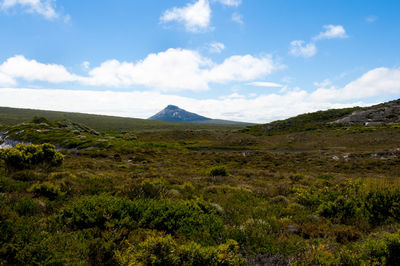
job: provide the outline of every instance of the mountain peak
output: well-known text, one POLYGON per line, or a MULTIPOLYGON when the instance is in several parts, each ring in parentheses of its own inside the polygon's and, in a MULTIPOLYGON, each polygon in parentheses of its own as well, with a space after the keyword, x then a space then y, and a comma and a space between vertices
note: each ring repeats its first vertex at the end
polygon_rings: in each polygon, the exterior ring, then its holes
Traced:
POLYGON ((155 115, 149 118, 151 120, 155 120, 173 122, 196 122, 210 120, 212 119, 206 117, 195 114, 182 109, 177 106, 173 105, 168 105, 167 107, 155 115))
POLYGON ((173 108, 173 110, 177 109, 181 109, 177 106, 175 105, 169 105, 163 110, 168 109, 172 110, 173 108))

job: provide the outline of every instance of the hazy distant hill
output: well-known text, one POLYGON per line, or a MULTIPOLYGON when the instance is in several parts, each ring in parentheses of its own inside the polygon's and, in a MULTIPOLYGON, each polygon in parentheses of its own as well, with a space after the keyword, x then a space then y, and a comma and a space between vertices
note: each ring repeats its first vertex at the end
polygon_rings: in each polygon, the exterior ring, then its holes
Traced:
POLYGON ((191 123, 212 124, 228 125, 233 124, 237 124, 248 125, 252 123, 238 122, 234 121, 215 119, 213 119, 206 117, 190 112, 189 112, 174 105, 168 105, 167 107, 153 116, 148 119, 153 120, 171 122, 191 123))
POLYGON ((306 131, 334 127, 339 127, 345 125, 359 125, 372 126, 396 124, 400 124, 400 99, 388 102, 377 105, 362 108, 360 107, 337 109, 333 109, 325 111, 319 111, 300 115, 288 119, 276 121, 266 124, 252 126, 242 130, 245 132, 257 135, 273 135, 285 133, 306 131))

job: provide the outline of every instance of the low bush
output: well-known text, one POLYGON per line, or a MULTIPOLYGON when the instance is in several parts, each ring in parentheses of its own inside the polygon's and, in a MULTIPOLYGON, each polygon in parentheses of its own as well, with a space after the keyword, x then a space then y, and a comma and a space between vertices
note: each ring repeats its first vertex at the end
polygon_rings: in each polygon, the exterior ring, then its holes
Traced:
POLYGON ((28 169, 33 168, 39 165, 48 166, 60 166, 63 161, 63 154, 56 152, 54 145, 46 143, 41 145, 28 145, 18 144, 14 147, 9 148, 5 149, 1 154, 0 152, 0 158, 4 160, 5 164, 8 169, 17 170, 28 169))
POLYGON ((65 195, 65 192, 62 191, 60 186, 49 182, 44 182, 42 183, 38 183, 31 186, 28 190, 28 192, 30 192, 34 193, 36 197, 42 196, 46 197, 52 200, 56 199, 65 195))
POLYGON ((117 258, 122 265, 245 265, 245 260, 239 252, 239 246, 235 241, 229 240, 224 244, 218 246, 204 247, 192 241, 191 242, 180 245, 169 235, 164 236, 162 235, 148 237, 144 242, 140 243, 136 246, 130 245, 125 251, 117 253, 117 258))
POLYGON ((95 227, 101 228, 116 227, 136 228, 138 227, 158 230, 166 232, 170 234, 180 234, 188 237, 195 236, 207 242, 212 242, 223 237, 223 223, 213 207, 206 203, 198 200, 186 201, 151 200, 147 201, 141 200, 130 200, 123 198, 105 195, 98 195, 96 196, 84 196, 73 201, 58 213, 62 223, 63 223, 74 229, 81 229, 95 227))
POLYGON ((228 175, 227 171, 225 167, 216 167, 212 168, 209 172, 209 175, 214 177, 217 176, 226 176, 228 175))

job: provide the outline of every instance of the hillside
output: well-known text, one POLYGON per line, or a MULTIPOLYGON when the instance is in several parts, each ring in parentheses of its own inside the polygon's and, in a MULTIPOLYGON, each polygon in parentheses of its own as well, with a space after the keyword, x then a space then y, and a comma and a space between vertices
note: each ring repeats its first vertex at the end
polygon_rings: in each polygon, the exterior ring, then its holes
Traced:
POLYGON ((336 128, 346 126, 369 126, 390 125, 400 123, 400 100, 396 100, 368 107, 358 107, 338 109, 334 109, 303 114, 283 120, 275 121, 267 124, 251 126, 241 131, 243 132, 258 135, 274 135, 295 132, 300 132, 333 128, 336 128))
POLYGON ((392 124, 396 124, 400 123, 400 99, 392 101, 386 103, 375 105, 370 107, 355 111, 349 115, 345 117, 332 122, 336 124, 357 125, 375 125, 392 124))
POLYGON ((98 131, 117 131, 132 130, 137 131, 160 130, 211 130, 234 130, 243 128, 245 124, 216 124, 178 123, 158 121, 143 119, 109 116, 67 112, 50 111, 4 107, 0 107, 0 125, 13 125, 24 122, 31 121, 36 116, 44 117, 51 121, 60 120, 70 120, 75 122, 84 124, 98 131))

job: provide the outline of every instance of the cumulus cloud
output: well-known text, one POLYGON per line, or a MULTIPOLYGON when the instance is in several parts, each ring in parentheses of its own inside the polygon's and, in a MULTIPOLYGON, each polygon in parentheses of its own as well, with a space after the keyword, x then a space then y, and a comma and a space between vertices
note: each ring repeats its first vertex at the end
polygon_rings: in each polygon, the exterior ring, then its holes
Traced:
POLYGON ((23 55, 18 55, 8 59, 0 65, 0 74, 9 78, 14 79, 20 78, 29 81, 44 81, 54 83, 59 83, 75 81, 79 80, 78 76, 69 73, 64 66, 55 64, 45 64, 38 62, 35 60, 27 60, 23 55))
POLYGON ((196 2, 187 4, 185 7, 174 7, 165 11, 160 18, 161 23, 166 23, 174 21, 181 23, 183 23, 187 31, 193 32, 197 32, 207 30, 210 28, 211 10, 210 5, 208 0, 199 0, 196 2))
POLYGON ((326 39, 332 39, 341 38, 339 39, 347 38, 348 36, 343 26, 339 25, 324 25, 323 27, 325 30, 312 38, 309 44, 302 40, 295 40, 290 43, 290 48, 289 53, 295 56, 303 57, 307 58, 316 55, 317 51, 316 42, 326 39))
POLYGON ((30 81, 43 81, 52 83, 75 82, 86 85, 95 86, 103 86, 119 88, 125 88, 139 85, 163 91, 175 91, 190 90, 195 91, 208 90, 210 83, 227 83, 237 81, 250 81, 257 78, 261 78, 280 68, 279 64, 275 63, 270 56, 235 55, 227 58, 220 64, 215 62, 196 51, 184 49, 171 49, 162 52, 150 54, 145 58, 137 62, 121 62, 117 60, 109 60, 90 70, 87 76, 81 76, 70 73, 63 65, 41 63, 34 60, 29 60, 20 55, 9 58, 0 65, 0 71, 2 83, 12 85, 12 80, 19 79, 30 81))
POLYGON ((210 81, 210 82, 223 83, 234 81, 247 81, 271 74, 273 70, 280 68, 277 64, 275 64, 270 56, 256 57, 249 55, 245 55, 243 56, 232 56, 224 60, 223 64, 215 65, 210 69, 205 71, 206 79, 210 81))
POLYGON ((49 0, 3 0, 1 3, 1 8, 4 10, 8 10, 12 8, 18 7, 22 8, 25 12, 38 14, 44 17, 45 18, 50 20, 58 18, 60 16, 56 11, 53 5, 53 1, 49 0))
POLYGON ((236 12, 234 13, 233 13, 231 18, 232 20, 233 21, 239 24, 244 24, 243 17, 242 15, 236 12))
POLYGON ((192 90, 206 90, 209 88, 207 79, 203 75, 204 70, 201 69, 210 65, 211 61, 203 57, 196 51, 180 49, 168 49, 167 51, 149 55, 143 60, 136 63, 126 62, 120 62, 116 60, 107 61, 103 63, 89 72, 89 76, 84 82, 91 85, 97 85, 119 87, 135 85, 142 85, 167 91, 192 90))
POLYGON ((329 39, 342 38, 346 38, 348 37, 346 32, 343 26, 339 25, 325 25, 323 26, 325 30, 313 38, 315 40, 329 39))
POLYGON ((120 86, 141 85, 167 91, 194 90, 209 90, 209 83, 226 83, 234 81, 247 81, 256 78, 268 75, 274 70, 280 68, 269 56, 259 57, 255 57, 251 55, 237 56, 232 56, 228 58, 222 63, 218 64, 194 51, 182 49, 171 49, 164 52, 149 55, 143 60, 136 63, 120 62, 116 60, 107 61, 89 72, 90 77, 86 79, 86 83, 92 85, 102 85, 118 87, 120 86))
POLYGON ((311 57, 315 55, 317 53, 317 49, 314 43, 311 42, 306 44, 304 41, 300 40, 295 40, 290 43, 290 54, 294 55, 295 56, 307 57, 311 57))
POLYGON ((213 42, 209 44, 208 47, 209 52, 214 53, 220 53, 225 49, 225 45, 223 43, 217 42, 213 42))

